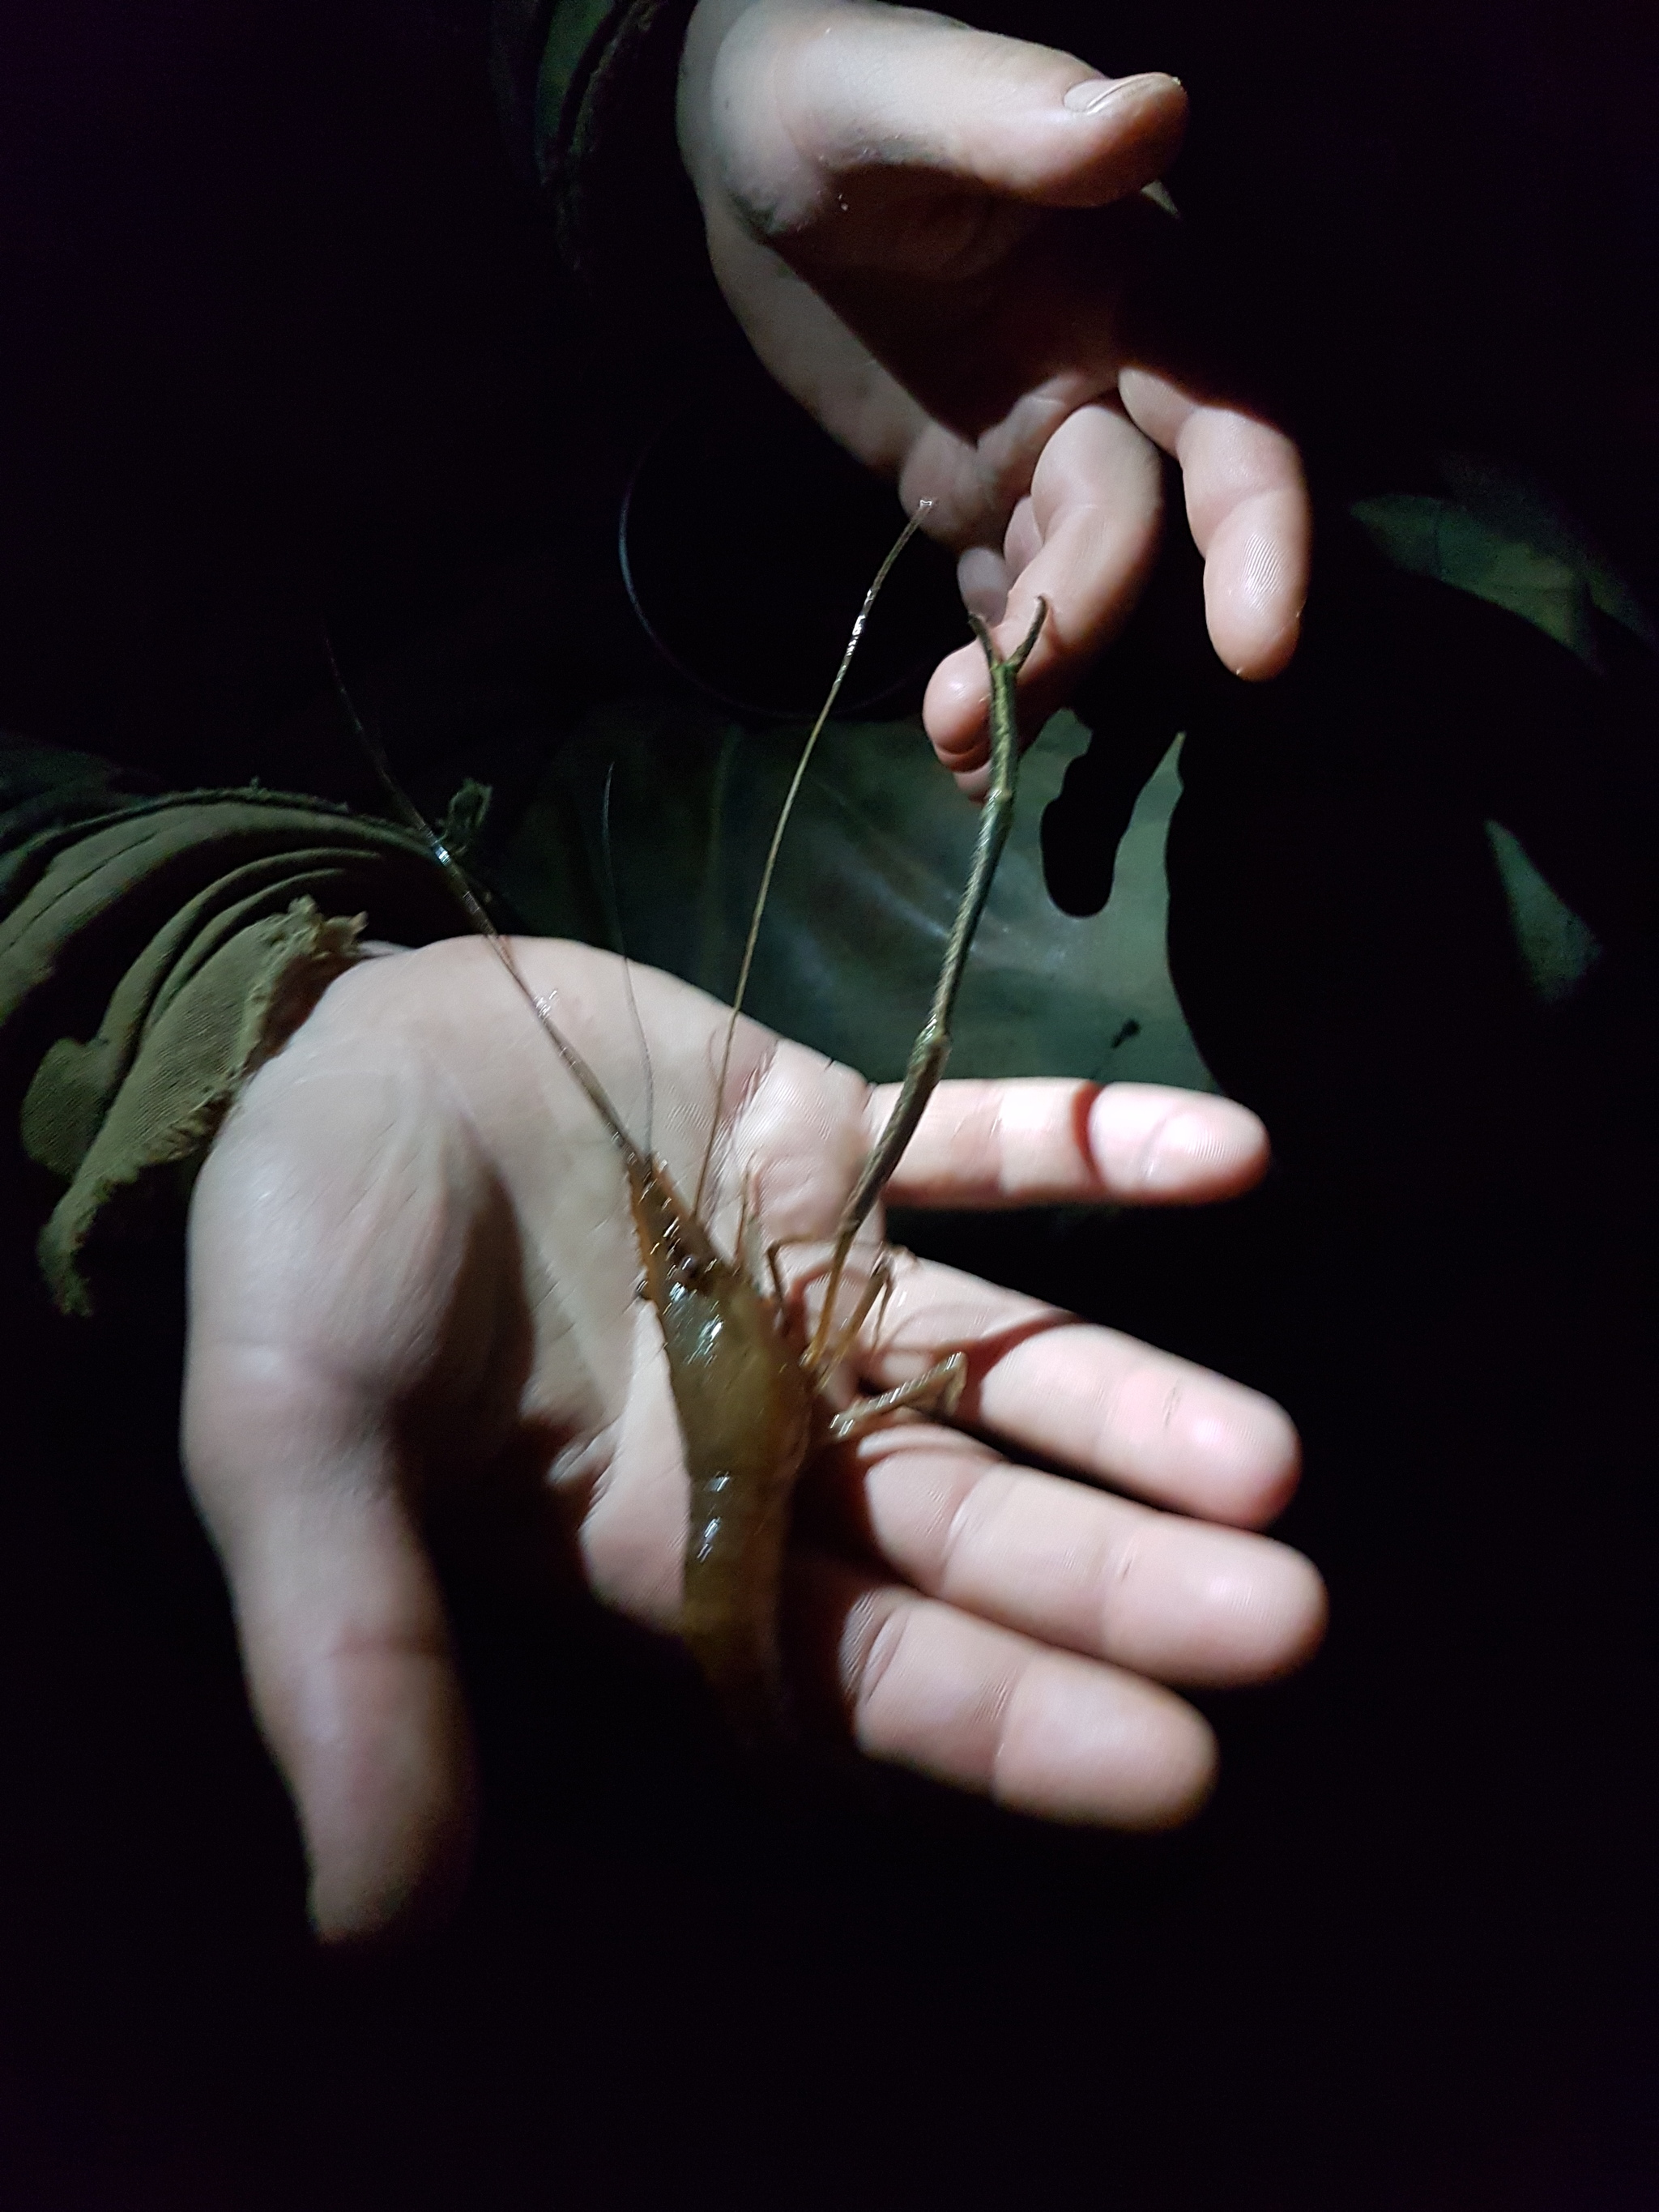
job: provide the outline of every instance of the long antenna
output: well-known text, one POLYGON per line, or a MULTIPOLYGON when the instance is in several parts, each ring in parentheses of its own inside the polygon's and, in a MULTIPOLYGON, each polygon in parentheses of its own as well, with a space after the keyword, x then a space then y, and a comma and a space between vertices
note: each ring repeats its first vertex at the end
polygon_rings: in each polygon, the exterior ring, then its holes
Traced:
POLYGON ((723 1098, 735 1041, 736 1030, 750 975, 759 933, 783 838, 816 747, 836 704, 877 599, 892 568, 933 503, 924 499, 909 519, 878 568, 854 623, 839 666, 817 718, 802 748, 775 827, 751 915, 726 1030, 714 1095, 715 1106, 693 1197, 692 1211, 700 1216, 718 1135, 720 1103, 723 1098))
POLYGON ((428 848, 465 915, 487 941, 565 1066, 632 1166, 648 1167, 648 1162, 625 1127, 594 1071, 553 1019, 545 1001, 536 994, 520 968, 509 941, 501 933, 473 890, 459 864, 395 777, 380 739, 364 724, 341 674, 331 639, 325 631, 324 642, 336 690, 354 732, 400 818, 428 848))
POLYGON ((611 824, 611 804, 617 763, 614 757, 607 767, 601 798, 600 837, 603 883, 607 909, 606 924, 622 962, 625 996, 641 1060, 644 1091, 643 1142, 646 1153, 652 1152, 654 1121, 654 1080, 653 1067, 635 988, 633 966, 628 957, 615 869, 611 824))

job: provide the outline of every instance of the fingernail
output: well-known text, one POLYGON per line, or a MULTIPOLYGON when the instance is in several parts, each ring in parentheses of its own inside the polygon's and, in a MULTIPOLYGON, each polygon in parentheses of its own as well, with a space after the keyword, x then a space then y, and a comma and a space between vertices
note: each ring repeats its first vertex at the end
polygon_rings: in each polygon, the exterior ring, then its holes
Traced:
POLYGON ((1142 1175, 1145 1185, 1150 1191, 1191 1182, 1195 1170, 1215 1169, 1228 1162, 1238 1148, 1214 1127, 1213 1117, 1207 1114, 1176 1111, 1156 1129, 1143 1160, 1142 1175))
POLYGON ((1174 85, 1178 88, 1181 82, 1162 72, 1146 72, 1120 81, 1089 80, 1073 86, 1063 96, 1063 104, 1070 112, 1089 114, 1097 113, 1113 102, 1174 85))

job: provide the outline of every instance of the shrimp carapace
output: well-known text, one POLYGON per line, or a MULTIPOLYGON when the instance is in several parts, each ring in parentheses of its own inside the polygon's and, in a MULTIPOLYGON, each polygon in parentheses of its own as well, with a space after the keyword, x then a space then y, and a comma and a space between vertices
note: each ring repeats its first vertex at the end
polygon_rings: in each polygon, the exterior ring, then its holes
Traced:
POLYGON ((629 1163, 629 1204, 645 1272, 645 1288, 659 1316, 691 1487, 680 1633, 735 1727, 750 1737, 767 1732, 783 1709, 776 1630, 782 1563, 794 1486, 812 1439, 816 1390, 781 1303, 719 1254, 698 1218, 686 1208, 660 1163, 642 1169, 629 1163))

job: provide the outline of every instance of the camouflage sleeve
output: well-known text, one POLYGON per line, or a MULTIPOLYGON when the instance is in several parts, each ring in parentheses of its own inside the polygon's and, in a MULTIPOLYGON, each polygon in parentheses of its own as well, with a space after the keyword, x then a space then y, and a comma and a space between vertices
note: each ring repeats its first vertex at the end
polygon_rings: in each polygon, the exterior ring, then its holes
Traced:
POLYGON ((495 92, 520 170, 546 191, 564 258, 577 274, 600 283, 610 270, 626 271, 631 285, 644 270, 701 260, 701 225, 693 193, 679 161, 675 135, 675 100, 680 51, 696 0, 496 0, 493 46, 495 92))
POLYGON ((356 958, 363 931, 412 942, 450 932, 453 913, 428 856, 403 832, 308 799, 258 791, 204 792, 143 798, 119 770, 88 756, 15 746, 0 750, 0 1086, 33 1175, 32 1211, 46 1284, 63 1310, 89 1311, 97 1257, 171 1212, 244 1082, 292 1034, 331 980, 356 958))

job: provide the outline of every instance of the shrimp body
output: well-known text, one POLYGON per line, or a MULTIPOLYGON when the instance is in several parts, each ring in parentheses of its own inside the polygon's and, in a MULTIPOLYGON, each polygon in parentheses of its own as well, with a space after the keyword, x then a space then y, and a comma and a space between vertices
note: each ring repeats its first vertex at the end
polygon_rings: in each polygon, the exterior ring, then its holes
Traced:
POLYGON ((782 1704, 777 1637, 780 1587, 793 1491, 813 1437, 815 1388, 776 1302, 720 1255, 659 1164, 635 1151, 627 1159, 630 1204, 649 1297, 659 1319, 691 1485, 681 1634, 733 1725, 750 1738, 774 1729, 782 1704))
MULTIPOLYGON (((1006 659, 997 653, 983 621, 971 617, 990 674, 991 778, 970 875, 955 919, 930 1012, 916 1040, 897 1099, 845 1206, 833 1241, 819 1320, 811 1336, 791 1322, 781 1295, 769 1295, 718 1251, 698 1215, 713 1150, 713 1131, 693 1206, 682 1200, 665 1169, 629 1135, 598 1076, 536 994, 453 856, 397 783, 380 744, 362 724, 335 667, 336 684, 359 738, 402 817, 428 842, 463 909, 489 943, 558 1056, 609 1132, 624 1168, 647 1291, 659 1316, 691 1488, 681 1634, 734 1726, 753 1739, 775 1730, 783 1707, 777 1628, 783 1558, 795 1485, 814 1443, 843 1441, 903 1405, 951 1411, 963 1388, 966 1361, 957 1352, 920 1376, 833 1417, 818 1412, 820 1387, 891 1278, 878 1265, 849 1323, 840 1319, 838 1295, 855 1238, 896 1165, 945 1066, 956 992, 1011 820, 1018 748, 1014 685, 1048 614, 1041 599, 1027 636, 1006 659)), ((829 716, 879 586, 921 518, 917 514, 889 555, 866 599, 836 677, 804 753, 766 860, 715 1091, 723 1094, 736 1021, 782 830, 812 745, 829 716)))

